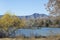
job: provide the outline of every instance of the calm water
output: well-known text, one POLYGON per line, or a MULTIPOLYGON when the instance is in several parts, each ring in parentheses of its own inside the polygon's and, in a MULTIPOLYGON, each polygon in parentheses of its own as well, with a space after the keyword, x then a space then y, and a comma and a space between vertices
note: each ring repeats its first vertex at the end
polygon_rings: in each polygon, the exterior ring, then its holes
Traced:
POLYGON ((16 31, 16 35, 20 35, 31 36, 33 35, 36 36, 42 35, 43 36, 53 35, 60 34, 60 28, 41 28, 39 29, 20 29, 16 31))

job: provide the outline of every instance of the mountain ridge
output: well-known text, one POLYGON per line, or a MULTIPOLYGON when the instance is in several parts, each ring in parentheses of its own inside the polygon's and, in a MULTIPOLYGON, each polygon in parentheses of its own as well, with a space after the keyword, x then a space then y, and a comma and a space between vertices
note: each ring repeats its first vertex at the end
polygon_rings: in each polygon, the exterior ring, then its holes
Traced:
POLYGON ((33 18, 33 19, 40 18, 45 18, 46 17, 47 19, 48 15, 44 14, 35 13, 31 15, 21 16, 17 16, 20 18, 24 18, 28 19, 33 18))

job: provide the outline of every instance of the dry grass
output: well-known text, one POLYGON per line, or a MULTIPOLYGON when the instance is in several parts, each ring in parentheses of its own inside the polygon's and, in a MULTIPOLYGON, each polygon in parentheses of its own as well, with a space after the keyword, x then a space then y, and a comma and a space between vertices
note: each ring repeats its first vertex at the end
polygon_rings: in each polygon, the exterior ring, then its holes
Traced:
POLYGON ((30 39, 24 38, 1 38, 0 40, 47 40, 43 38, 35 39, 37 38, 28 38, 30 39))
POLYGON ((20 37, 14 38, 0 38, 0 40, 60 40, 60 35, 56 36, 51 36, 44 38, 33 38, 35 37, 27 38, 20 37))
POLYGON ((60 38, 0 38, 0 40, 60 40, 60 38))

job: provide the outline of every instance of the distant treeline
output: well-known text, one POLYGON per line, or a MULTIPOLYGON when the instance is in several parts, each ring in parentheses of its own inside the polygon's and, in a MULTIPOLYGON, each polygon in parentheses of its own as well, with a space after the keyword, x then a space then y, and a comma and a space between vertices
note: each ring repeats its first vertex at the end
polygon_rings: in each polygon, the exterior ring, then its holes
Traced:
POLYGON ((48 27, 52 28, 50 27, 55 28, 60 28, 60 16, 56 16, 58 17, 54 17, 42 18, 34 19, 24 20, 26 21, 25 24, 26 22, 26 27, 30 27, 28 28, 32 27, 30 28, 35 27, 39 27, 37 28, 42 27, 48 27))

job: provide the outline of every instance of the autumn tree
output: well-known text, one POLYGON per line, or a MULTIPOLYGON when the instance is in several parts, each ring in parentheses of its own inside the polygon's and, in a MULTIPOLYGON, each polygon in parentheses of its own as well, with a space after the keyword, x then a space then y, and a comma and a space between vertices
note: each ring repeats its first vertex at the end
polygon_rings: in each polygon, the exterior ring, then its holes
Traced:
POLYGON ((21 19, 14 15, 12 15, 8 12, 6 12, 6 14, 1 17, 0 20, 0 28, 4 29, 9 35, 10 32, 14 33, 17 29, 22 28, 23 28, 25 24, 24 23, 21 19))

